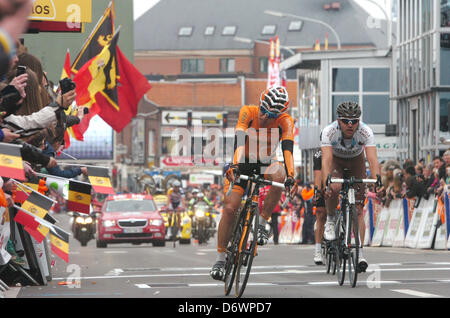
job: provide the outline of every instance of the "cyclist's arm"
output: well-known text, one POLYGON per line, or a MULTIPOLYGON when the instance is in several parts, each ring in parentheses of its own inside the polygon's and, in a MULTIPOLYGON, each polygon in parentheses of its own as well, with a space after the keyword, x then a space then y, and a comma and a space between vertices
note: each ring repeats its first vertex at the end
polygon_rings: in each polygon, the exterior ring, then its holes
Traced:
POLYGON ((233 160, 233 164, 237 164, 241 162, 245 155, 245 147, 247 135, 247 130, 249 126, 250 121, 252 117, 248 107, 244 105, 240 111, 238 121, 235 128, 234 154, 233 160))
POLYGON ((377 175, 381 175, 381 171, 379 162, 377 156, 377 150, 376 146, 366 146, 365 150, 366 152, 366 156, 369 164, 369 168, 371 173, 371 178, 376 178, 377 175))
POLYGON ((282 151, 284 159, 286 174, 287 177, 295 178, 294 158, 293 155, 294 140, 293 129, 294 126, 293 119, 291 117, 284 119, 281 126, 282 132, 281 139, 282 147, 282 151))
POLYGON ((322 181, 325 186, 326 184, 327 178, 330 173, 331 173, 332 162, 333 156, 332 147, 330 146, 323 146, 321 147, 322 153, 322 181))

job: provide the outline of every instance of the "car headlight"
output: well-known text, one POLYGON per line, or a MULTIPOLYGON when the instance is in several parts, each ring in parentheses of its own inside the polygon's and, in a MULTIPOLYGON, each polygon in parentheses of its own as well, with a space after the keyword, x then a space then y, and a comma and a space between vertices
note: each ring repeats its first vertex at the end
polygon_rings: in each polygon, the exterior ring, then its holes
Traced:
POLYGON ((150 219, 150 224, 154 226, 161 226, 163 222, 161 219, 152 219, 151 221, 150 219))
POLYGON ((115 221, 113 220, 107 220, 103 222, 103 225, 106 227, 111 227, 115 225, 115 221))
POLYGON ((85 222, 85 224, 91 224, 93 222, 93 218, 92 217, 88 217, 84 220, 85 222))
POLYGON ((75 222, 81 224, 85 224, 85 221, 83 217, 79 216, 77 218, 76 216, 75 222))
POLYGON ((205 216, 205 211, 201 210, 196 210, 195 212, 195 216, 200 218, 205 216))

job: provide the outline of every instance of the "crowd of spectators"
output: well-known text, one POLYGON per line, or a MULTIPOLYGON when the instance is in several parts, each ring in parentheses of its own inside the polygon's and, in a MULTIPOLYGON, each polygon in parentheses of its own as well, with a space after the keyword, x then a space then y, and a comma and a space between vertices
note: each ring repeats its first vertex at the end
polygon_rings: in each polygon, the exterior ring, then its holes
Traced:
MULTIPOLYGON (((64 136, 67 127, 79 123, 84 113, 82 109, 75 108, 73 112, 66 113, 67 109, 73 104, 76 98, 75 90, 62 93, 59 88, 55 88, 52 82, 48 80, 40 60, 29 51, 21 39, 22 35, 26 30, 33 0, 0 0, 0 142, 21 145, 20 152, 22 157, 25 174, 29 181, 36 177, 36 172, 44 173, 68 178, 72 178, 82 174, 87 175, 86 167, 78 168, 61 169, 58 164, 57 156, 64 148, 64 136)), ((0 194, 11 208, 14 204, 13 195, 16 188, 14 181, 4 177, 0 179, 0 194)), ((13 243, 8 241, 8 252, 16 257, 13 243)))
POLYGON ((435 156, 431 162, 427 163, 422 159, 417 163, 409 159, 402 162, 390 160, 383 163, 382 168, 383 195, 381 198, 382 203, 388 207, 391 201, 398 198, 406 198, 411 199, 415 197, 427 199, 437 196, 442 196, 446 188, 450 181, 450 148, 441 156, 435 156))

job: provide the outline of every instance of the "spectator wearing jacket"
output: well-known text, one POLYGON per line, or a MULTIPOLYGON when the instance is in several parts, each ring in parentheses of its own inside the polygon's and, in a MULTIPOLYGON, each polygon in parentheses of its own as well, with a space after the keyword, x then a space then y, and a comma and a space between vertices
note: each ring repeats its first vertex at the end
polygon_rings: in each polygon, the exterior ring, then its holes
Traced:
MULTIPOLYGON (((60 150, 62 146, 64 139, 64 130, 61 128, 56 128, 51 127, 47 128, 48 138, 45 144, 45 148, 43 153, 51 157, 55 158, 57 154, 60 150)), ((48 174, 56 176, 70 179, 78 176, 82 174, 86 176, 88 175, 87 168, 85 167, 74 167, 62 170, 59 165, 54 166, 56 167, 47 168, 48 174)))

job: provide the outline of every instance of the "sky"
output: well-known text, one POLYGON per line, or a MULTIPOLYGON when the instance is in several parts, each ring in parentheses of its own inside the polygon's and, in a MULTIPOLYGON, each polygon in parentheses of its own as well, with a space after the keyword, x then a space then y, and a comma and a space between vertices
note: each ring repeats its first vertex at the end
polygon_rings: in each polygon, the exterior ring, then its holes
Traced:
POLYGON ((133 0, 134 2, 134 20, 138 19, 138 18, 159 1, 160 0, 133 0))
MULTIPOLYGON (((353 0, 361 6, 368 12, 372 14, 376 18, 381 19, 385 19, 384 13, 374 4, 370 2, 372 1, 378 3, 382 7, 387 9, 388 5, 392 0, 353 0)), ((144 13, 158 2, 161 0, 134 0, 134 20, 138 19, 144 13)), ((388 16, 391 13, 387 12, 388 16)))

